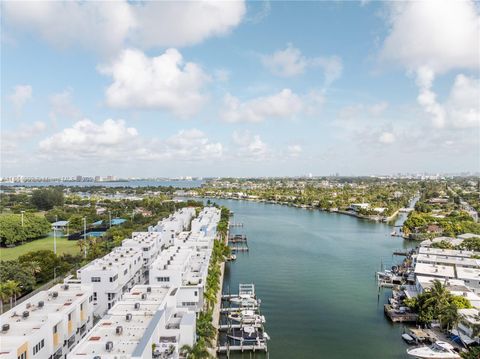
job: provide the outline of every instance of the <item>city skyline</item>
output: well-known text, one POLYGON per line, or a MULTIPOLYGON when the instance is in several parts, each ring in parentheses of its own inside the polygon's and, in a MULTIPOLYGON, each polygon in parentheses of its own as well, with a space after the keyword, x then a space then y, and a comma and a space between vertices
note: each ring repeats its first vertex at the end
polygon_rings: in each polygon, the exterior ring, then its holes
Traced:
POLYGON ((479 50, 479 4, 472 1, 440 2, 429 1, 394 3, 368 2, 237 2, 149 2, 141 4, 88 2, 2 2, 2 139, 1 177, 26 176, 51 177, 101 173, 118 177, 138 177, 297 176, 310 173, 319 176, 333 173, 362 175, 408 173, 478 173, 480 169, 479 50))

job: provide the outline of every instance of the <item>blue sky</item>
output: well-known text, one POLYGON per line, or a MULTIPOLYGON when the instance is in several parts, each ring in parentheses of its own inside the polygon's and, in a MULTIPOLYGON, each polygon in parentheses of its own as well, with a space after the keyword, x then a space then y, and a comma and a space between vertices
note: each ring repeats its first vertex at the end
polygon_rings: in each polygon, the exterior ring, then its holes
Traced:
POLYGON ((271 176, 339 173, 343 175, 388 174, 402 172, 458 172, 479 170, 479 45, 479 6, 469 1, 445 2, 425 1, 394 3, 370 2, 155 2, 135 3, 119 2, 2 2, 2 51, 1 116, 2 153, 1 176, 23 175, 28 176, 114 175, 121 176, 271 176))

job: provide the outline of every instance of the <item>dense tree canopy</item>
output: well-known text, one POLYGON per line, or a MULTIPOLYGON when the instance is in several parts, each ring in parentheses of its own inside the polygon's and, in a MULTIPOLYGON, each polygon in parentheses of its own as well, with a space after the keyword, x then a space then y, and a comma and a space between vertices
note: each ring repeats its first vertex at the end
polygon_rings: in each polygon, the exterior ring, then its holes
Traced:
POLYGON ((64 202, 64 197, 62 188, 47 188, 43 189, 37 189, 32 192, 31 201, 34 206, 39 210, 49 210, 56 206, 62 206, 64 202))
POLYGON ((42 216, 38 216, 28 213, 24 213, 23 226, 22 225, 22 215, 16 214, 4 214, 0 215, 0 243, 3 245, 8 245, 17 244, 21 242, 46 236, 49 232, 51 228, 50 223, 42 216))

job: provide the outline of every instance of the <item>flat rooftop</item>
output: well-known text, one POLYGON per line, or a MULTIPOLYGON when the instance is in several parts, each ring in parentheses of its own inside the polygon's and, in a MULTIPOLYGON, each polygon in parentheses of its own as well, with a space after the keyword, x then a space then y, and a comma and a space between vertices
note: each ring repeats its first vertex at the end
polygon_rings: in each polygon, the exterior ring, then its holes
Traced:
POLYGON ((416 258, 417 258, 417 262, 424 263, 442 263, 450 265, 465 266, 476 266, 480 267, 480 261, 479 259, 464 257, 453 257, 446 255, 424 254, 418 254, 416 258))
POLYGON ((423 254, 438 255, 452 257, 460 257, 469 258, 480 253, 472 251, 459 250, 445 249, 434 248, 424 247, 420 247, 419 250, 419 254, 423 254))
POLYGON ((457 272, 457 278, 465 280, 469 280, 480 281, 480 269, 476 268, 470 268, 458 267, 456 268, 457 272))
POLYGON ((63 285, 57 284, 49 290, 40 292, 24 302, 14 307, 0 316, 0 325, 9 324, 11 328, 6 332, 0 332, 0 337, 3 344, 7 337, 22 336, 26 336, 41 329, 47 322, 50 316, 54 315, 58 316, 65 315, 65 316, 81 303, 87 300, 91 294, 91 289, 87 286, 76 284, 69 284, 68 289, 64 289, 63 285), (28 317, 23 317, 23 312, 28 312, 28 317))
POLYGON ((432 264, 428 263, 416 263, 414 271, 416 275, 431 276, 438 277, 442 277, 455 278, 455 271, 453 266, 437 265, 432 264))

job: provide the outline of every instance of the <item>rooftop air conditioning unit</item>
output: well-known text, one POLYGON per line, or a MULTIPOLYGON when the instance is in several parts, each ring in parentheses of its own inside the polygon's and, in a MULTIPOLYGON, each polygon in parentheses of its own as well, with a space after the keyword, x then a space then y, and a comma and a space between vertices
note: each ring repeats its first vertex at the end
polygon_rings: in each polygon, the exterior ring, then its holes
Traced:
POLYGON ((147 294, 146 293, 142 293, 141 298, 143 299, 141 300, 146 300, 147 298, 147 294))
POLYGON ((101 269, 106 270, 106 266, 102 266, 104 267, 101 269))
POLYGON ((69 289, 69 285, 67 284, 65 284, 61 287, 65 290, 68 290, 69 289))
POLYGON ((139 310, 140 308, 140 302, 139 304, 138 302, 134 304, 134 309, 139 310))
POLYGON ((123 327, 121 326, 117 326, 116 329, 116 333, 117 335, 121 335, 123 332, 123 327))
POLYGON ((58 297, 58 293, 59 292, 56 291, 52 292, 52 296, 53 298, 57 298, 58 297))
POLYGON ((41 308, 44 306, 44 301, 39 301, 38 303, 38 307, 41 308))
POLYGON ((29 316, 29 311, 25 311, 22 313, 22 317, 24 318, 28 318, 29 316))
POLYGON ((4 333, 8 331, 10 329, 10 325, 8 324, 3 324, 2 327, 2 332, 4 332, 4 333))
POLYGON ((126 316, 126 320, 127 322, 131 321, 132 317, 132 314, 131 313, 127 313, 126 316))
POLYGON ((147 293, 151 293, 152 289, 150 286, 148 287, 147 287, 146 291, 147 289, 147 293))
POLYGON ((109 351, 113 350, 113 343, 112 341, 108 341, 105 346, 106 351, 111 352, 109 351))

